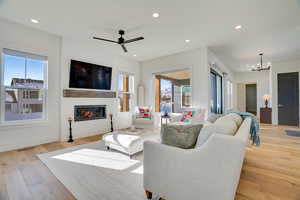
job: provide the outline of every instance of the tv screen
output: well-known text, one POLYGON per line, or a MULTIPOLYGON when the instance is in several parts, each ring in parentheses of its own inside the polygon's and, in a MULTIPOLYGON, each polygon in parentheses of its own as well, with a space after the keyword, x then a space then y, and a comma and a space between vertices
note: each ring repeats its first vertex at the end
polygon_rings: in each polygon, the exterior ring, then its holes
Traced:
POLYGON ((93 89, 110 90, 111 88, 111 78, 112 68, 104 66, 97 65, 74 60, 71 60, 70 72, 70 76, 69 87, 72 88, 78 88, 93 89))

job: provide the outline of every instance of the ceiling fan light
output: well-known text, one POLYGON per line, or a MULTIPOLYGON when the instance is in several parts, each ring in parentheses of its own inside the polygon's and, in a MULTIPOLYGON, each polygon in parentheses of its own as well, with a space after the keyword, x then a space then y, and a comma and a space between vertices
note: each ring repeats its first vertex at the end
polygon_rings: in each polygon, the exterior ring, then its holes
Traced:
POLYGON ((153 18, 158 18, 159 17, 159 13, 154 13, 152 14, 153 18))
POLYGON ((31 22, 37 24, 39 23, 39 20, 35 19, 31 19, 31 22))

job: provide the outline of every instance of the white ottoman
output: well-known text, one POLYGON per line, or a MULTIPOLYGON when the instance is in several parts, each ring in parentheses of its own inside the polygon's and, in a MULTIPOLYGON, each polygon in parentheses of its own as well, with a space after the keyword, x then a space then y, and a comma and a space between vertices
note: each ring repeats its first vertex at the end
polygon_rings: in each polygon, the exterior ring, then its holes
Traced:
POLYGON ((159 133, 152 132, 138 133, 131 133, 123 131, 114 131, 114 132, 106 134, 102 137, 105 142, 105 146, 109 149, 109 148, 114 149, 129 155, 130 157, 135 154, 139 152, 143 151, 143 144, 145 140, 157 141, 158 143, 160 140, 159 133))

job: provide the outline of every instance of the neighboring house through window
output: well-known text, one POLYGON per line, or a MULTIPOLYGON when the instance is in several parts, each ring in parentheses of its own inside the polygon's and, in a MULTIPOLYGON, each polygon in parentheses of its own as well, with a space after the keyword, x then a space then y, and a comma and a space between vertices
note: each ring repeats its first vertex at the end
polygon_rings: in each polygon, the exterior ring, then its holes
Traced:
POLYGON ((7 49, 3 49, 3 61, 1 69, 2 78, 1 81, 1 96, 6 97, 1 100, 1 109, 5 112, 1 112, 1 122, 18 121, 45 119, 46 113, 46 87, 47 57, 26 53, 7 49))
POLYGON ((129 73, 124 72, 120 72, 118 76, 118 91, 119 107, 119 111, 122 112, 129 112, 131 108, 131 100, 134 94, 134 75, 129 73))

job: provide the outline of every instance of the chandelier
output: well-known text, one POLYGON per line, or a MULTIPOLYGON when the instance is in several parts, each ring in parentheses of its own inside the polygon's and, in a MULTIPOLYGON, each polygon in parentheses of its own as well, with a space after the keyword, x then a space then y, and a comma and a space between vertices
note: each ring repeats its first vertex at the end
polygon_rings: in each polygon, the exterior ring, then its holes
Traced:
POLYGON ((269 61, 267 64, 263 64, 263 53, 261 53, 259 54, 260 58, 260 63, 259 63, 255 66, 254 64, 251 68, 251 71, 259 71, 270 70, 271 66, 271 64, 269 61))

